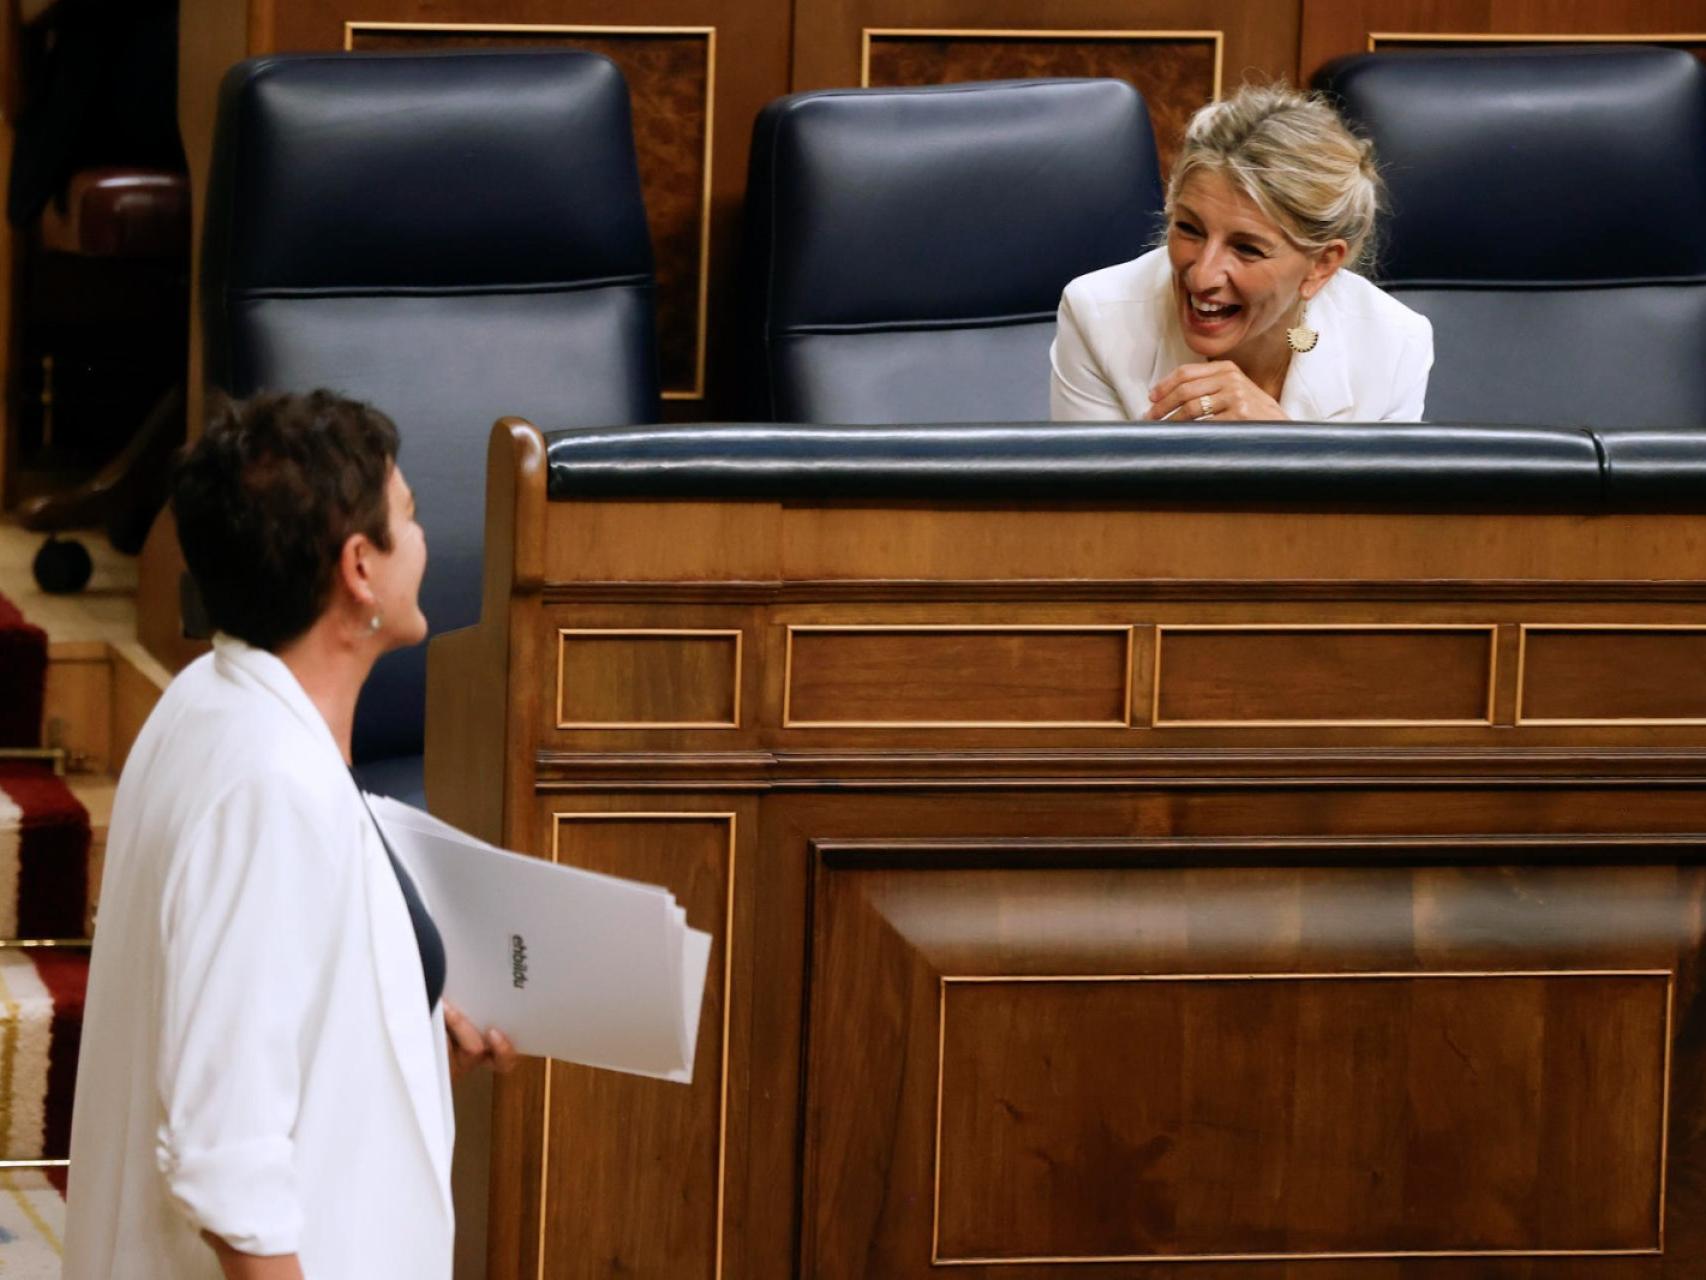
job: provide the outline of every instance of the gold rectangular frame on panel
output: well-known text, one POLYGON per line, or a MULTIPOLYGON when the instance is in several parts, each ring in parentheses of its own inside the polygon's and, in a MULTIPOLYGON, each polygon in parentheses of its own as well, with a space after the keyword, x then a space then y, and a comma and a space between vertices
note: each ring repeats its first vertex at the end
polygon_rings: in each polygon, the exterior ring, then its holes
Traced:
POLYGON ((935 1130, 933 1146, 931 1262, 935 1267, 970 1266, 1103 1265, 1121 1263, 1177 1264, 1208 1262, 1250 1263, 1425 1258, 1644 1257, 1662 1255, 1665 1247, 1664 1227, 1668 1185, 1668 1142, 1675 1011, 1675 973, 1664 969, 1522 970, 1219 973, 938 975, 938 1059, 935 1130), (1280 1253, 959 1258, 942 1258, 939 1248, 943 1095, 946 1048, 947 995, 951 985, 1010 983, 1155 983, 1166 982, 1422 980, 1439 978, 1452 979, 1499 978, 1663 978, 1666 984, 1655 1242, 1651 1248, 1583 1250, 1483 1250, 1280 1253))
POLYGON ((871 46, 874 38, 953 38, 1059 40, 1207 40, 1214 44, 1213 101, 1222 98, 1225 35, 1219 29, 1138 29, 1128 30, 1106 29, 1020 29, 924 28, 861 28, 860 87, 870 87, 871 46))
MULTIPOLYGON (((560 865, 560 834, 565 821, 723 821, 727 828, 727 881, 725 893, 722 989, 722 1007, 714 1257, 712 1280, 723 1280, 728 1147, 729 1045, 731 1009, 738 815, 732 811, 615 811, 557 812, 553 814, 550 861, 560 865)), ((537 1280, 545 1280, 549 1182, 552 1079, 557 1062, 547 1058, 541 1112, 539 1235, 537 1246, 537 1280)))
POLYGON ((1537 34, 1446 32, 1371 32, 1367 33, 1367 52, 1378 52, 1380 45, 1451 44, 1484 45, 1525 44, 1671 44, 1683 45, 1706 44, 1706 33, 1602 34, 1537 34))
POLYGON ((787 624, 784 657, 782 727, 788 729, 831 728, 892 729, 952 729, 995 728, 1025 731, 1070 728, 1130 728, 1132 724, 1133 676, 1136 651, 1135 626, 1127 624, 867 624, 852 623, 846 624, 787 624), (794 640, 796 633, 866 634, 957 633, 1100 633, 1125 635, 1123 719, 1104 721, 1048 721, 928 720, 884 721, 843 720, 817 721, 796 720, 791 716, 794 666, 794 640))
POLYGON ((1151 727, 1159 729, 1178 728, 1314 728, 1493 727, 1496 723, 1498 652, 1498 626, 1492 623, 1290 623, 1156 624, 1152 666, 1151 727), (1159 714, 1163 668, 1163 644, 1166 633, 1286 632, 1301 633, 1330 632, 1376 633, 1393 631, 1485 632, 1488 639, 1488 672, 1485 717, 1472 719, 1346 719, 1200 720, 1162 719, 1159 714))
POLYGON ((1684 623, 1671 624, 1577 623, 1545 623, 1541 624, 1519 624, 1516 674, 1515 725, 1519 727, 1530 726, 1566 727, 1685 727, 1706 725, 1706 717, 1556 718, 1526 717, 1523 712, 1526 691, 1528 638, 1531 632, 1614 632, 1637 633, 1693 632, 1706 635, 1706 624, 1684 623))
POLYGON ((705 133, 699 235, 699 262, 693 387, 661 391, 661 399, 679 401, 701 400, 705 397, 708 336, 708 316, 716 80, 716 26, 676 25, 542 24, 345 20, 343 50, 351 52, 357 32, 462 32, 476 34, 552 35, 565 34, 658 36, 699 35, 706 40, 705 133))
POLYGON ((560 730, 622 730, 645 729, 738 729, 741 725, 744 630, 737 628, 583 628, 559 627, 556 675, 555 727, 560 730), (567 721, 563 712, 565 639, 570 636, 706 637, 719 638, 733 637, 734 643, 732 685, 732 716, 728 721, 567 721))

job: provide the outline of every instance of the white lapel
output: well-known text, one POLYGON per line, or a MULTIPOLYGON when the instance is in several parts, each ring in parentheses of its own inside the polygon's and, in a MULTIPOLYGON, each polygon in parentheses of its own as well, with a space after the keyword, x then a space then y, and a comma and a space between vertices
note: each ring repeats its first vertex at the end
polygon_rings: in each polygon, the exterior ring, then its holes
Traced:
POLYGON ((332 794, 347 796, 345 816, 360 833, 361 880, 374 972, 387 1038, 433 1167, 447 1221, 453 1219, 449 1182, 452 1135, 448 1100, 440 1077, 447 1059, 441 1018, 421 1015, 426 993, 417 943, 398 881, 328 725, 288 668, 276 656, 221 634, 214 638, 216 659, 273 693, 323 748, 324 766, 344 776, 332 794))
POLYGON ((365 894, 374 970, 386 1032, 431 1160, 446 1214, 453 1215, 449 1194, 451 1136, 445 1121, 447 1102, 440 1077, 447 1059, 440 1018, 422 1015, 425 998, 425 982, 414 932, 398 881, 365 809, 361 813, 365 894))
MULTIPOLYGON (((1141 328, 1134 328, 1134 332, 1148 331, 1160 336, 1154 345, 1151 366, 1143 389, 1146 399, 1149 390, 1183 364, 1202 362, 1203 357, 1192 351, 1184 339, 1173 306, 1172 286, 1169 278, 1163 281, 1163 287, 1143 304, 1146 313, 1141 328)), ((1147 402, 1139 406, 1127 406, 1137 410, 1134 420, 1141 420, 1151 408, 1147 402)))

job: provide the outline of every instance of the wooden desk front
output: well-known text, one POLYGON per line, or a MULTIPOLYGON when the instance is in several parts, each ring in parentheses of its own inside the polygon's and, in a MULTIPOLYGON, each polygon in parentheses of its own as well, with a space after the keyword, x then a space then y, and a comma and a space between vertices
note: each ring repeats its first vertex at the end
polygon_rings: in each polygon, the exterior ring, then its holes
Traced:
POLYGON ((1277 512, 636 500, 547 502, 540 436, 516 422, 493 433, 483 622, 433 643, 427 768, 431 804, 445 817, 534 854, 668 885, 717 945, 691 1088, 536 1062, 499 1086, 492 1177, 493 1277, 897 1277, 1394 1280, 1698 1277, 1706 1272, 1706 1112, 1700 959, 1706 898, 1706 606, 1699 517, 1277 512))

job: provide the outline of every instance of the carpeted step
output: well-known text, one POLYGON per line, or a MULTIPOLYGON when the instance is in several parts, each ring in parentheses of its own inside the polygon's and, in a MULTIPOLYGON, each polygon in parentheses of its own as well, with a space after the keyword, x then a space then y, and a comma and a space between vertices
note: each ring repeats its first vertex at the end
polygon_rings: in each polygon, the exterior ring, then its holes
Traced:
POLYGON ((40 746, 44 690, 47 666, 47 636, 43 630, 27 622, 11 602, 0 595, 0 748, 32 748, 40 746))
POLYGON ((87 949, 49 948, 0 948, 0 1160, 64 1159, 68 1155, 71 1113, 89 962, 87 949))
POLYGON ((84 915, 87 898, 90 828, 88 812, 62 779, 40 764, 0 761, 0 939, 66 939, 84 937, 84 915))

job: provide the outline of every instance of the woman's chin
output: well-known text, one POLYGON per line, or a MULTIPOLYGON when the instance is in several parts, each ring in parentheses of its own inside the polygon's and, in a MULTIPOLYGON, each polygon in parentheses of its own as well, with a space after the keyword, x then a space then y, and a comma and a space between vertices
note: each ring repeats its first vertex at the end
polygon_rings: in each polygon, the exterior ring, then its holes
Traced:
POLYGON ((1215 361, 1227 359, 1229 355, 1236 347, 1236 343, 1224 337, 1199 335, 1187 330, 1184 335, 1185 343, 1190 350, 1205 361, 1215 361))
POLYGON ((397 628, 389 638, 390 642, 387 647, 387 652, 408 648, 423 642, 428 638, 429 627, 424 615, 417 614, 414 622, 410 626, 397 628))
POLYGON ((1243 334, 1243 326, 1234 322, 1223 323, 1206 332, 1203 326, 1194 322, 1191 316, 1181 316, 1180 328, 1185 343, 1192 352, 1207 361, 1224 360, 1236 349, 1243 334))

